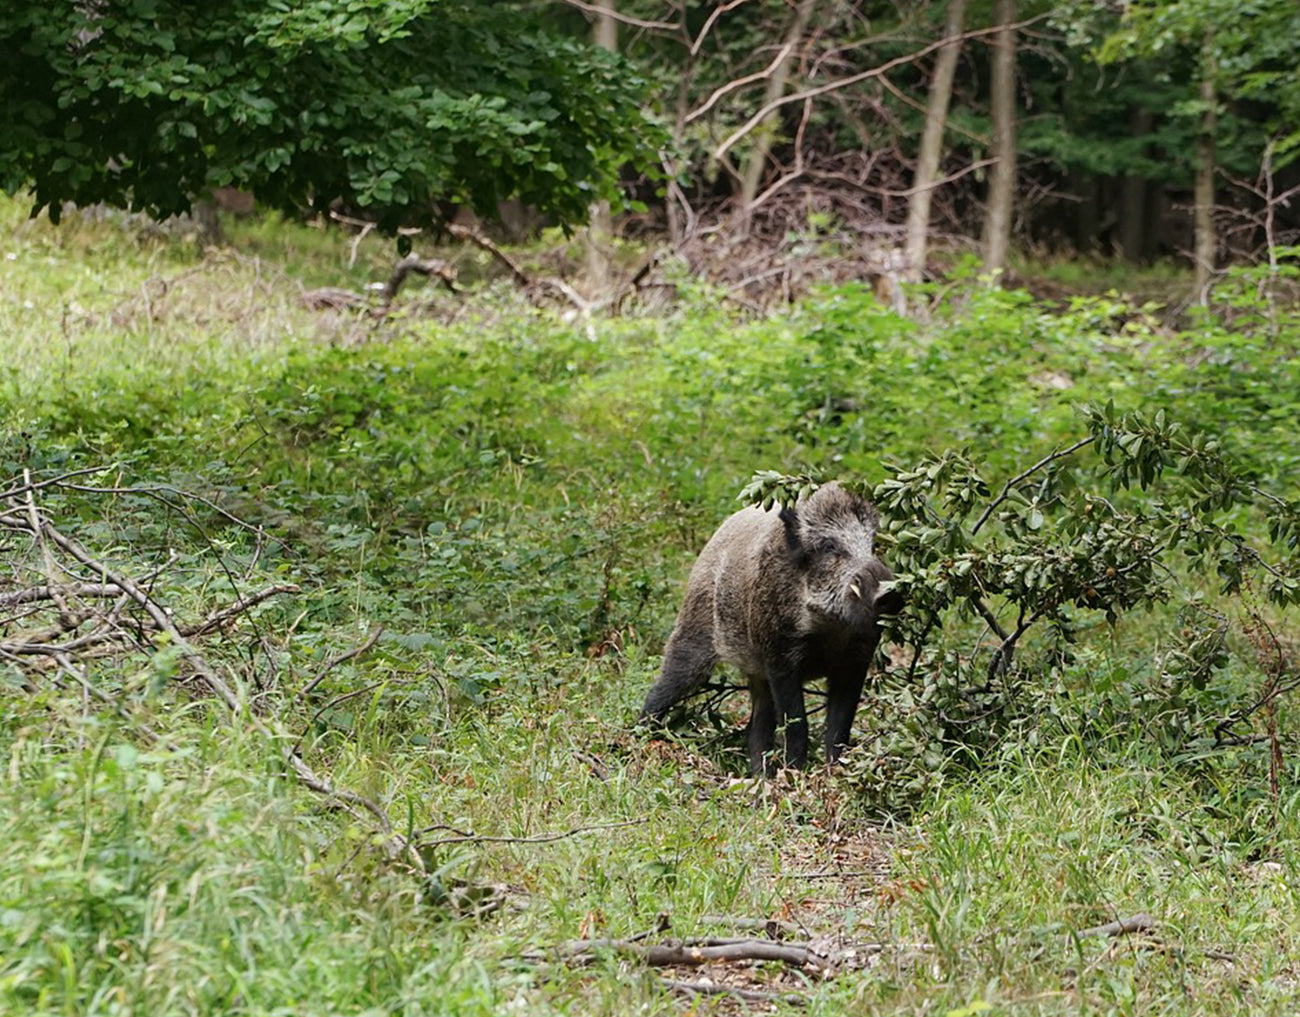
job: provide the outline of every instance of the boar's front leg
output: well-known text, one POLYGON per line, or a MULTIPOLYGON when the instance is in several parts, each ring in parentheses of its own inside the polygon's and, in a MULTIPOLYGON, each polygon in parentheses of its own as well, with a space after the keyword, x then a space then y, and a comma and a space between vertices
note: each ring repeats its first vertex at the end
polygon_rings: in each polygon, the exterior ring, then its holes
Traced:
POLYGON ((784 733, 784 761, 787 766, 802 767, 806 764, 808 753, 808 729, 803 688, 797 667, 785 662, 770 668, 768 679, 775 708, 776 724, 784 733))
POLYGON ((752 676, 748 678, 751 697, 751 714, 748 730, 748 741, 751 772, 758 775, 775 771, 775 761, 773 757, 776 723, 774 702, 766 676, 752 676))
POLYGON ((833 671, 828 677, 825 737, 826 759, 828 763, 836 763, 848 744, 851 728, 864 686, 867 668, 865 664, 858 666, 851 664, 833 671))

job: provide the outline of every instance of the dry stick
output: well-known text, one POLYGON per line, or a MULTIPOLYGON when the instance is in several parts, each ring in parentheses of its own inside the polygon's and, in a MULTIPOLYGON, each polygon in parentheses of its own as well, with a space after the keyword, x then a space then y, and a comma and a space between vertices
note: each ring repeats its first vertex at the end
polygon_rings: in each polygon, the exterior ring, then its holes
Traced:
POLYGON ((46 577, 51 598, 57 607, 60 621, 68 628, 75 628, 80 622, 75 620, 59 587, 53 555, 43 534, 41 517, 36 504, 33 491, 30 470, 24 467, 23 473, 24 483, 27 488, 26 501, 32 532, 41 552, 46 577))
POLYGON ((645 945, 630 939, 598 938, 568 941, 542 951, 533 951, 523 956, 529 960, 541 960, 548 954, 559 959, 586 962, 598 952, 609 951, 639 959, 651 966, 698 966, 712 962, 747 961, 776 961, 795 968, 827 973, 844 966, 858 957, 872 956, 896 948, 925 951, 931 947, 909 944, 855 943, 829 950, 824 946, 808 941, 777 942, 757 939, 728 939, 645 945))
POLYGON ((1158 923, 1154 917, 1146 913, 1139 913, 1132 916, 1123 917, 1104 925, 1097 926, 1074 932, 1073 935, 1079 938, 1099 936, 1100 937, 1111 937, 1152 930, 1158 923))
MULTIPOLYGON (((430 847, 464 843, 497 843, 520 844, 549 843, 586 833, 622 828, 645 824, 649 819, 636 819, 609 823, 575 827, 567 831, 520 837, 504 836, 477 835, 469 831, 456 831, 457 835, 433 841, 421 841, 421 846, 430 847)), ((436 829, 446 829, 446 826, 434 826, 416 832, 418 836, 436 829)))
POLYGON ((747 1002, 785 1002, 793 1004, 802 1004, 806 1002, 806 996, 793 992, 779 993, 748 989, 707 982, 685 981, 660 977, 659 981, 667 988, 675 992, 691 995, 730 995, 747 1002))
POLYGON ((703 104, 692 111, 684 118, 683 125, 688 125, 708 112, 719 101, 732 92, 747 85, 766 80, 776 69, 796 45, 792 42, 781 47, 773 61, 762 70, 726 83, 718 88, 703 104))
POLYGON ((50 486, 61 486, 63 482, 71 478, 88 474, 105 472, 117 468, 116 463, 105 466, 90 467, 68 472, 42 481, 32 482, 27 477, 29 471, 24 470, 25 478, 24 484, 4 491, 0 491, 0 500, 5 500, 50 486))
POLYGON ((284 593, 298 593, 302 588, 295 584, 277 584, 242 598, 232 604, 209 615, 206 620, 180 629, 186 637, 204 634, 234 618, 248 611, 252 607, 274 596, 284 593))
POLYGON ((596 14, 602 17, 609 17, 619 22, 630 26, 653 31, 676 33, 682 28, 682 24, 678 22, 668 22, 645 20, 621 13, 611 8, 598 6, 579 0, 563 0, 561 1, 586 13, 596 14))
POLYGON ((533 281, 527 273, 497 245, 480 232, 451 222, 447 227, 448 232, 453 236, 470 242, 491 254, 507 268, 520 286, 526 288, 533 285, 533 281))
POLYGON ((223 680, 182 634, 163 608, 131 580, 112 571, 102 562, 90 555, 76 540, 63 534, 47 521, 43 521, 41 528, 53 541, 79 561, 119 587, 145 610, 161 630, 169 634, 181 649, 181 655, 197 675, 207 683, 234 715, 242 713, 242 705, 227 683, 223 680))
POLYGON ((296 755, 300 754, 302 743, 318 719, 328 710, 333 708, 342 703, 393 683, 401 684, 403 680, 399 679, 388 678, 336 696, 323 703, 312 715, 304 726, 303 730, 292 746, 291 752, 296 755))
MULTIPOLYGON (((262 528, 239 518, 207 497, 167 485, 139 485, 123 487, 104 487, 59 483, 57 486, 70 490, 95 494, 130 494, 147 496, 159 501, 168 507, 181 513, 196 529, 200 529, 190 513, 186 512, 183 507, 167 500, 164 496, 169 495, 198 502, 234 525, 264 537, 266 535, 262 528)), ((273 538, 284 546, 289 546, 278 538, 273 538)))
POLYGON ((505 266, 519 285, 526 290, 534 290, 541 287, 552 288, 569 300, 577 309, 585 314, 590 312, 596 305, 586 299, 561 279, 550 277, 533 279, 497 245, 479 231, 450 222, 446 228, 451 235, 474 244, 490 254, 505 266))
POLYGON ((448 263, 440 259, 424 259, 412 253, 398 261, 382 291, 382 298, 385 306, 392 303, 408 276, 413 273, 430 278, 437 278, 453 293, 457 293, 455 272, 448 263))
POLYGON ((699 51, 708 35, 721 15, 749 1, 747 0, 729 0, 727 2, 720 4, 713 10, 698 34, 691 44, 688 55, 693 58, 698 55, 699 51))
MULTIPOLYGON (((55 587, 47 585, 26 588, 0 594, 0 610, 40 601, 55 599, 55 587)), ((79 583, 65 585, 61 591, 75 597, 96 598, 118 596, 124 591, 112 584, 79 583)))
POLYGON ((623 939, 600 938, 565 942, 549 949, 551 953, 565 959, 585 959, 600 951, 611 951, 641 959, 650 966, 697 966, 714 961, 756 960, 761 961, 778 961, 797 968, 810 967, 821 970, 829 966, 828 959, 814 952, 807 944, 775 943, 769 940, 744 940, 717 946, 690 946, 683 944, 658 944, 644 945, 623 939))
POLYGON ((329 660, 317 673, 298 693, 299 698, 304 697, 313 692, 335 667, 365 653, 375 645, 384 630, 382 626, 378 626, 363 644, 339 655, 329 660))

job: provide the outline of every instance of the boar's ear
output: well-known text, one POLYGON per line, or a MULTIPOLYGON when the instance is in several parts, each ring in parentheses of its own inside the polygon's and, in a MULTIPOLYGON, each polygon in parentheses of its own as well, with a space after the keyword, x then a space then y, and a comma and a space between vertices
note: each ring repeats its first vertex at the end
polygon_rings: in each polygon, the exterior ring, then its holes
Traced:
POLYGON ((783 524, 787 549, 793 553, 798 553, 800 549, 799 528, 799 520, 794 507, 784 507, 780 509, 779 518, 783 524))
POLYGON ((892 588, 887 588, 878 592, 873 602, 874 615, 890 615, 897 614, 904 607, 905 599, 900 591, 892 588))

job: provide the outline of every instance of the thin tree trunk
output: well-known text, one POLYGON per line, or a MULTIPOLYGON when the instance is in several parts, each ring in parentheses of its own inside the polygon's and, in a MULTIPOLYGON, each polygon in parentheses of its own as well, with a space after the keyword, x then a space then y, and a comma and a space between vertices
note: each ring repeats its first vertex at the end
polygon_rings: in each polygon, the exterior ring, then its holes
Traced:
MULTIPOLYGON (((1145 178, 1129 174, 1123 178, 1120 203, 1121 213, 1119 228, 1120 249, 1127 260, 1137 263, 1145 260, 1147 249, 1147 203, 1148 185, 1145 178)), ((1145 138, 1150 132, 1153 125, 1153 116, 1150 111, 1139 109, 1133 112, 1130 118, 1130 133, 1135 138, 1145 138)))
POLYGON ((1196 145, 1196 164, 1194 186, 1194 226, 1195 290, 1196 298, 1202 303, 1208 302, 1210 286, 1214 276, 1217 246, 1217 239, 1214 219, 1217 106, 1216 68, 1212 47, 1212 32, 1208 30, 1203 44, 1200 90, 1200 98, 1203 105, 1200 130, 1196 145))
POLYGON ((1005 269, 1010 240, 1016 176, 1015 70, 1016 48, 1014 24, 1016 17, 1016 0, 994 0, 995 23, 1001 27, 992 39, 991 110, 993 140, 992 153, 996 161, 991 172, 984 230, 985 268, 992 273, 1000 273, 1005 269))
POLYGON ((966 4, 967 0, 950 0, 944 25, 944 38, 949 40, 938 52, 930 88, 924 129, 910 195, 906 239, 906 277, 913 282, 921 280, 926 262, 932 193, 939 166, 944 130, 961 43, 959 37, 963 29, 966 4))
MULTIPOLYGON (((741 171, 740 189, 737 197, 741 222, 744 229, 748 229, 751 207, 767 164, 780 113, 773 112, 754 130, 754 145, 741 171)), ((760 108, 767 106, 781 97, 785 92, 796 57, 799 42, 807 28, 814 6, 813 0, 801 0, 781 44, 787 51, 768 79, 760 108)))
MULTIPOLYGON (((590 223, 587 233, 586 253, 588 280, 593 293, 599 294, 609 286, 609 261, 607 250, 612 234, 612 221, 609 203, 603 200, 592 204, 590 212, 590 223)), ((603 11, 598 16, 594 26, 593 39, 596 45, 612 52, 617 50, 617 21, 613 14, 616 8, 616 0, 596 0, 596 5, 603 11)))

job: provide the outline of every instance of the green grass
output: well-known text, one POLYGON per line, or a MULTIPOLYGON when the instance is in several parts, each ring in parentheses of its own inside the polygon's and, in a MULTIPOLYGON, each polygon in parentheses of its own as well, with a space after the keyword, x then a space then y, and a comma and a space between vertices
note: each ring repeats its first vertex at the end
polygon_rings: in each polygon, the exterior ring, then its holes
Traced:
MULTIPOLYGON (((704 972, 736 984, 801 990, 811 1014, 1289 1014, 1300 1001, 1296 731, 1283 701, 1278 795, 1270 791, 1267 745, 1244 746, 1190 759, 1155 705, 1172 611, 1083 629, 1070 662, 1024 649, 1052 712, 926 788, 889 822, 852 776, 814 770, 768 783, 744 779, 735 743, 745 704, 730 702, 721 734, 706 724, 663 742, 630 732, 693 556, 754 470, 813 467, 879 479, 882 459, 966 446, 1007 476, 1082 430, 1074 404, 1111 398, 1124 407, 1162 405, 1214 431, 1277 493, 1297 495, 1297 340, 1210 318, 1174 335, 1110 298, 1047 311, 1020 294, 953 286, 924 326, 898 319, 855 286, 826 292, 768 320, 739 320, 701 288, 671 313, 572 323, 487 288, 461 299, 412 291, 392 318, 303 310, 299 285, 361 285, 384 274, 392 251, 368 237, 352 267, 349 237, 271 220, 227 224, 229 248, 202 255, 191 240, 75 217, 57 231, 0 204, 1 461, 7 478, 111 464, 90 483, 181 486, 266 531, 264 539, 195 501, 182 513, 146 495, 42 490, 49 518, 115 567, 138 575, 177 555, 152 590, 182 618, 196 618, 273 581, 301 585, 200 646, 265 722, 256 726, 190 689, 166 644, 86 662, 88 680, 123 704, 129 719, 87 703, 52 670, 0 666, 0 1012, 32 1014, 422 1014, 738 1012, 736 1002, 692 1002, 661 992, 652 971, 608 955, 585 968, 526 962, 521 954, 581 936, 728 935, 706 916, 783 919, 816 935, 884 945, 858 968, 821 980, 766 965, 704 972), (304 760, 335 783, 382 803, 398 833, 423 829, 425 877, 387 859, 373 828, 304 789, 280 762, 285 739, 300 739, 304 760), (1153 935, 1114 941, 1068 934, 1142 911, 1159 920, 1153 935), (308 680, 382 624, 386 631, 369 653, 335 666, 311 695, 308 680)), ((1264 681, 1249 641, 1240 633, 1212 691, 1231 702, 1264 681)), ((41 574, 40 550, 16 539, 0 549, 17 578, 41 574)), ((969 656, 979 633, 963 628, 944 647, 969 656)))

